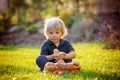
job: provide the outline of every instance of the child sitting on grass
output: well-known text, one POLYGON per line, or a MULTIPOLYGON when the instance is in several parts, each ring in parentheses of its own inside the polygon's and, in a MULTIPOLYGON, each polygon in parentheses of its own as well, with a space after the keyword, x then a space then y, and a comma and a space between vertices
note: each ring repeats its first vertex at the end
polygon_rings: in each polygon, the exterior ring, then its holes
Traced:
POLYGON ((66 63, 72 62, 72 59, 75 58, 76 54, 75 55, 74 49, 69 41, 68 41, 64 39, 63 39, 67 34, 67 30, 66 30, 64 22, 59 18, 57 17, 51 17, 53 18, 46 19, 45 22, 44 30, 44 34, 47 40, 45 40, 42 44, 41 48, 40 55, 36 60, 37 65, 40 67, 41 71, 43 71, 46 64, 50 62, 55 63, 56 63, 56 61, 60 60, 64 60, 65 64, 66 63), (54 55, 54 49, 58 49, 61 53, 60 55, 54 55), (67 55, 64 55, 65 54, 67 55))

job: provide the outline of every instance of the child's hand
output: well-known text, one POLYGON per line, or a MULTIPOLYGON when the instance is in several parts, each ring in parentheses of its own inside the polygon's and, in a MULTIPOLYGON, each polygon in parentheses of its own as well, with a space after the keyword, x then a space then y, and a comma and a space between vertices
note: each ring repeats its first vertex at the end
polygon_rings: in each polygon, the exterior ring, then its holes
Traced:
POLYGON ((55 60, 59 60, 64 59, 64 58, 66 55, 67 54, 63 52, 59 52, 59 54, 55 55, 54 56, 55 60))

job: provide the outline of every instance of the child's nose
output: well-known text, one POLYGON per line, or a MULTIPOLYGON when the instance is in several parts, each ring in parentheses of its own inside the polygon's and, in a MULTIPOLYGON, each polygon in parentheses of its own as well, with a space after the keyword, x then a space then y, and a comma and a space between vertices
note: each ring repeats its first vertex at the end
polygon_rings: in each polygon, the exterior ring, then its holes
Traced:
POLYGON ((53 36, 56 36, 56 34, 53 34, 53 36))

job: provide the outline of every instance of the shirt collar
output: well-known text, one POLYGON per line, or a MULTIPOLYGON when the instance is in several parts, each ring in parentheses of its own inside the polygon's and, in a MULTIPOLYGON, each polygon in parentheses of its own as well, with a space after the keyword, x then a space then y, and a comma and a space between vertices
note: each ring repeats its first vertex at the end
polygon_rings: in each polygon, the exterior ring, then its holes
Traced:
MULTIPOLYGON (((60 43, 58 47, 62 46, 64 43, 64 39, 60 39, 60 43)), ((48 39, 48 43, 52 45, 55 45, 53 42, 48 39)))

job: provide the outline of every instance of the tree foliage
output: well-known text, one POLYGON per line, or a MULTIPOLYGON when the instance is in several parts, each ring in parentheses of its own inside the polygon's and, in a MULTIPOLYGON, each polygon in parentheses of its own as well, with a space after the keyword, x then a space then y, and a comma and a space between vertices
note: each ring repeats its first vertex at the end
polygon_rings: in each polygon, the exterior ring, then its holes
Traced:
POLYGON ((98 7, 97 5, 98 11, 98 15, 100 19, 100 21, 101 27, 100 25, 101 29, 101 32, 103 32, 104 39, 106 39, 109 44, 106 48, 119 49, 120 51, 120 33, 119 35, 120 28, 120 24, 119 26, 120 20, 120 4, 119 0, 112 0, 106 1, 102 0, 98 0, 98 7))
MULTIPOLYGON (((89 34, 87 33, 91 32, 86 29, 86 24, 88 28, 89 29, 95 34, 97 34, 99 31, 100 36, 99 36, 103 41, 107 41, 110 45, 109 48, 115 48, 120 49, 120 33, 119 35, 120 27, 119 25, 120 21, 120 1, 118 0, 111 0, 107 1, 103 0, 0 0, 3 1, 8 1, 8 5, 9 3, 7 10, 3 13, 0 12, 0 32, 1 34, 1 30, 5 30, 2 32, 7 32, 10 27, 14 25, 20 25, 21 27, 21 24, 26 26, 30 26, 37 22, 37 21, 42 20, 49 17, 54 16, 58 16, 63 19, 63 20, 68 28, 73 30, 72 31, 72 32, 77 33, 77 30, 79 33, 80 29, 82 34, 87 34, 83 36, 85 36, 88 38, 92 36, 94 34, 89 34), (93 21, 93 24, 87 25, 87 21, 91 21, 89 20, 93 21), (12 21, 16 20, 16 23, 12 22, 12 21), (16 15, 18 19, 14 19, 12 18, 16 18, 16 15), (81 30, 82 27, 85 31, 81 30), (95 26, 95 28, 92 27, 95 26), (1 17, 2 15, 2 19, 1 17), (96 29, 97 27, 97 31, 96 29), (94 30, 91 30, 92 29, 94 30)), ((78 34, 81 35, 80 33, 78 34)))

